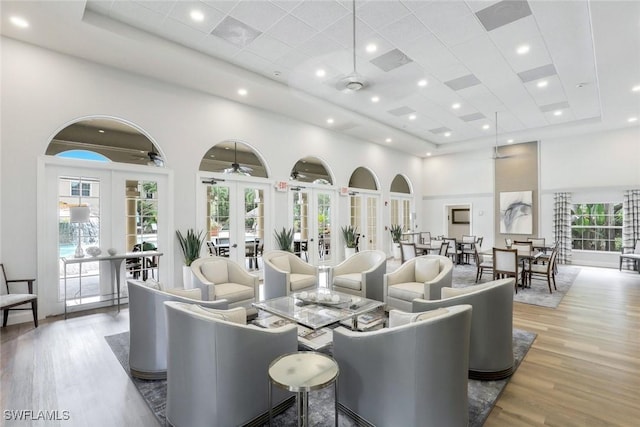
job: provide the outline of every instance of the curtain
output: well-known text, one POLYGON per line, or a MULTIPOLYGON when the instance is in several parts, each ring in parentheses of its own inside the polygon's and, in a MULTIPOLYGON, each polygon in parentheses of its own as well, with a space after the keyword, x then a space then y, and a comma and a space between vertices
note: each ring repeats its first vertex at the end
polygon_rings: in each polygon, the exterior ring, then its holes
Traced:
MULTIPOLYGON (((633 252, 636 241, 640 239, 640 189, 639 189, 625 191, 623 201, 623 213, 622 240, 623 252, 633 252)), ((633 268, 632 260, 624 260, 626 268, 633 268)))
POLYGON ((554 193, 554 209, 553 222, 554 238, 557 245, 558 254, 557 255, 557 262, 565 264, 570 264, 572 255, 571 222, 571 211, 572 207, 571 200, 571 193, 565 192, 554 193))

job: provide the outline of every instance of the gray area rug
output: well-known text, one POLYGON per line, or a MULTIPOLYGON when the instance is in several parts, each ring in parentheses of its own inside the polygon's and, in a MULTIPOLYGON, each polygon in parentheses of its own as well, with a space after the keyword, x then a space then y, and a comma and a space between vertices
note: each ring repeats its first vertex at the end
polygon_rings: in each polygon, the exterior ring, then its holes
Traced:
MULTIPOLYGON (((567 265, 559 265, 556 277, 556 284, 557 290, 553 289, 553 282, 552 285, 553 293, 549 293, 549 289, 546 280, 534 279, 530 288, 518 288, 518 293, 514 295, 514 301, 529 304, 547 307, 556 308, 575 280, 581 268, 567 265)), ((476 265, 455 265, 453 272, 453 287, 464 287, 475 284, 475 278, 477 270, 476 265)), ((478 284, 487 282, 492 280, 492 275, 491 271, 485 271, 478 284)))
MULTIPOLYGON (((507 379, 492 381, 469 380, 468 394, 469 398, 469 427, 481 427, 509 380, 507 379)), ((132 381, 159 421, 160 425, 165 425, 165 409, 167 385, 166 380, 142 380, 131 377, 132 381)), ((334 426, 333 386, 319 391, 310 393, 309 402, 311 426, 334 426)), ((129 331, 119 334, 107 336, 105 338, 112 351, 129 376, 129 331)), ((514 329, 513 336, 515 363, 517 368, 530 348, 535 338, 535 333, 514 329)), ((292 406, 283 413, 274 418, 274 425, 280 427, 297 425, 295 406, 292 406)), ((353 420, 341 412, 339 418, 339 425, 352 427, 357 425, 353 420)))

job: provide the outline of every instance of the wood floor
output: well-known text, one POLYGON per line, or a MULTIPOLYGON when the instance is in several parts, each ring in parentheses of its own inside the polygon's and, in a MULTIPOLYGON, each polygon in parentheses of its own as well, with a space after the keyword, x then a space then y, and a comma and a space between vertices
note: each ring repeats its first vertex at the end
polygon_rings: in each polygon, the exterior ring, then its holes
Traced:
MULTIPOLYGON (((537 338, 488 418, 485 426, 602 426, 606 425, 635 426, 640 418, 640 274, 584 267, 558 308, 554 309, 516 303, 514 311, 514 327, 538 333, 537 338)), ((0 392, 0 426, 156 426, 155 419, 104 340, 104 336, 128 330, 128 313, 109 310, 62 320, 58 318, 44 320, 36 330, 31 323, 7 327, 1 333, 0 362, 1 375, 0 392), (60 419, 69 410, 70 421, 8 422, 6 410, 58 411, 60 419)))

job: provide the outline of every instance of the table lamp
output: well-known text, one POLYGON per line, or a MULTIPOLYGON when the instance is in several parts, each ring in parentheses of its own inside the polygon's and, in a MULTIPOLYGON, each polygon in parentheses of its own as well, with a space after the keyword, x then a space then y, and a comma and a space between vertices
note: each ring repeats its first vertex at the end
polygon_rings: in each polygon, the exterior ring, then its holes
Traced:
MULTIPOLYGON (((79 224, 90 223, 90 208, 87 206, 75 206, 70 208, 70 222, 72 223, 79 224)), ((76 258, 84 258, 84 252, 81 245, 82 233, 82 226, 80 225, 78 227, 78 242, 74 256, 76 258)))

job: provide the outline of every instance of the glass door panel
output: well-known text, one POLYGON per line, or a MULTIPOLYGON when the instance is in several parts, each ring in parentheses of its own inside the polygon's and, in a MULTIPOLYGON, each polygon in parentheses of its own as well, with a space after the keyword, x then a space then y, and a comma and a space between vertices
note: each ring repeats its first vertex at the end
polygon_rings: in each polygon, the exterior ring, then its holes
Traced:
POLYGON ((350 196, 350 224, 355 227, 358 227, 357 232, 359 236, 358 240, 357 251, 363 250, 378 249, 378 237, 379 233, 378 229, 379 225, 378 220, 380 195, 358 194, 350 196))
MULTIPOLYGON (((158 245, 158 181, 134 180, 126 180, 125 185, 125 234, 125 247, 127 252, 136 252, 160 249, 158 245)), ((127 259, 125 269, 127 278, 147 280, 149 278, 158 279, 157 271, 159 261, 157 257, 148 258, 127 259)))
POLYGON ((335 247, 333 240, 336 233, 332 233, 333 215, 332 207, 335 202, 335 191, 329 191, 313 188, 292 188, 290 202, 292 215, 294 236, 294 252, 304 260, 314 265, 331 265, 334 259, 332 254, 335 247))
POLYGON ((362 250, 369 250, 377 248, 377 234, 378 236, 377 227, 377 221, 378 217, 377 206, 378 206, 376 197, 370 197, 370 195, 367 199, 367 206, 366 229, 366 237, 364 237, 364 241, 359 245, 362 250))

